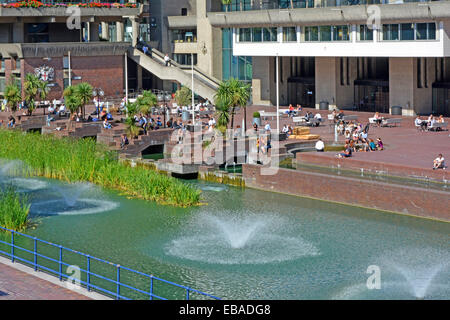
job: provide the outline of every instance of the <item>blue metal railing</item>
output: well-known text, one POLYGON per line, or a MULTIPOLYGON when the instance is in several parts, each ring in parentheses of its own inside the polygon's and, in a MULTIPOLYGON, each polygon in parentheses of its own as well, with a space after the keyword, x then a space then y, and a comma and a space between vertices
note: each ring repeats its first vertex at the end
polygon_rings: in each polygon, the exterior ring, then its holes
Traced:
POLYGON ((121 293, 121 289, 128 289, 129 292, 140 294, 150 299, 168 300, 167 298, 154 294, 156 281, 160 283, 169 285, 173 288, 177 288, 185 291, 185 299, 189 300, 192 293, 198 294, 200 297, 220 300, 220 298, 214 296, 195 289, 147 274, 98 258, 43 240, 21 233, 0 226, 0 231, 5 231, 11 233, 10 242, 4 241, 0 239, 0 243, 10 247, 10 251, 0 250, 0 255, 10 258, 12 262, 18 261, 33 266, 35 271, 41 270, 46 271, 53 275, 58 276, 61 282, 64 278, 70 281, 74 280, 73 277, 63 272, 63 266, 69 267, 75 265, 64 262, 64 253, 68 252, 85 259, 87 269, 83 269, 78 266, 79 270, 85 274, 85 280, 75 279, 89 291, 95 291, 113 297, 118 300, 131 300, 132 298, 121 293), (149 291, 143 290, 121 281, 121 276, 124 271, 140 276, 147 280, 149 291), (99 262, 115 269, 115 279, 109 278, 92 271, 92 262, 99 262), (44 244, 48 245, 52 248, 57 248, 57 252, 58 258, 52 258, 39 252, 39 248, 38 244, 44 244), (22 237, 27 239, 31 239, 33 243, 32 249, 23 248, 17 244, 18 237, 22 237), (93 283, 93 277, 103 280, 110 284, 114 287, 114 292, 112 288, 107 289, 100 285, 93 283), (38 263, 38 258, 58 264, 58 270, 38 263), (32 260, 27 259, 17 254, 17 250, 28 254, 32 256, 32 260))

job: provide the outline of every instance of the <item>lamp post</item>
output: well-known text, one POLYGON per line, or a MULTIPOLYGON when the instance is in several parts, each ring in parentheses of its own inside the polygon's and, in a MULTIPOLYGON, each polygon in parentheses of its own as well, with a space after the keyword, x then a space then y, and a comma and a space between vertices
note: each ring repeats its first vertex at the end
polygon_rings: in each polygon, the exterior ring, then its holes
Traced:
POLYGON ((103 89, 99 88, 94 88, 93 92, 92 93, 94 97, 98 97, 97 104, 97 119, 99 119, 99 114, 101 99, 104 95, 104 93, 103 89))
POLYGON ((163 114, 163 118, 164 120, 163 127, 166 128, 166 120, 167 106, 167 102, 171 100, 171 98, 170 94, 166 91, 161 91, 161 93, 157 95, 157 99, 161 102, 162 100, 164 109, 163 114))

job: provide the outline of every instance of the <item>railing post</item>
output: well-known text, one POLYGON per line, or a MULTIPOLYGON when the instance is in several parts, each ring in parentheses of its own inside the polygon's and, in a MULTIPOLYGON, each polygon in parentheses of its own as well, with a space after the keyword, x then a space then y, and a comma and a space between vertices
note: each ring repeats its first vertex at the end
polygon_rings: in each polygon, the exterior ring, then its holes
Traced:
POLYGON ((88 254, 87 259, 87 290, 90 291, 90 257, 88 254))
POLYGON ((118 300, 120 300, 120 265, 117 265, 117 281, 116 298, 118 300))
POLYGON ((11 231, 11 260, 14 264, 14 231, 11 231))
POLYGON ((150 284, 150 300, 153 300, 153 275, 150 275, 150 281, 151 279, 150 284))
POLYGON ((34 241, 34 270, 37 271, 37 239, 35 236, 34 241))
POLYGON ((62 262, 63 256, 62 247, 60 244, 59 249, 59 278, 61 282, 62 280, 62 262))
POLYGON ((189 288, 186 288, 186 300, 189 300, 189 288))

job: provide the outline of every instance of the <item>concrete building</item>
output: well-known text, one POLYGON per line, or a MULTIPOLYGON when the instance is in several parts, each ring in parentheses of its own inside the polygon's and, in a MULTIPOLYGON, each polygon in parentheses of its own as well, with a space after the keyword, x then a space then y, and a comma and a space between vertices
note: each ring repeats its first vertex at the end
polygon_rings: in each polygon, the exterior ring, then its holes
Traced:
POLYGON ((394 106, 401 106, 403 115, 425 114, 450 115, 450 1, 420 1, 358 0, 354 1, 334 0, 237 0, 219 12, 208 12, 207 16, 211 26, 232 31, 233 56, 252 56, 252 84, 254 104, 271 105, 276 104, 276 60, 279 56, 280 105, 297 104, 319 108, 321 102, 327 103, 330 109, 337 107, 368 111, 390 112, 394 106))
MULTIPOLYGON (((12 77, 22 86, 26 73, 33 73, 49 83, 50 90, 48 99, 61 99, 63 90, 69 85, 87 81, 96 88, 102 88, 107 97, 123 97, 125 86, 125 66, 126 56, 130 45, 137 42, 139 34, 139 21, 145 19, 145 6, 141 4, 133 4, 129 3, 121 5, 105 4, 96 6, 72 7, 52 1, 48 1, 49 6, 32 7, 28 6, 16 7, 10 2, 1 3, 0 10, 0 54, 1 58, 0 81, 0 95, 3 95, 5 87, 12 77)), ((141 38, 146 36, 145 32, 141 32, 141 38)))

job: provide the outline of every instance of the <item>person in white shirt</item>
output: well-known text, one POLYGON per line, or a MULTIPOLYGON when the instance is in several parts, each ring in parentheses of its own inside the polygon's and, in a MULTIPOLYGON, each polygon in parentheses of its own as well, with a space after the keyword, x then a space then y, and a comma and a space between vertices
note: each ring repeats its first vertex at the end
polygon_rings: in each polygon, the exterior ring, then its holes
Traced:
POLYGON ((323 141, 321 140, 323 139, 320 139, 316 142, 315 147, 316 151, 319 152, 324 152, 324 150, 325 146, 323 141))
POLYGON ((441 168, 441 169, 445 169, 445 160, 442 154, 439 154, 437 158, 433 161, 433 170, 441 168))
POLYGON ((285 134, 289 132, 289 129, 287 125, 285 124, 282 130, 282 133, 286 133, 285 134))
POLYGON ((166 54, 164 58, 165 66, 169 66, 170 60, 169 56, 166 52, 166 54))
POLYGON ((271 128, 269 123, 267 122, 266 121, 265 127, 265 131, 271 131, 271 128))

